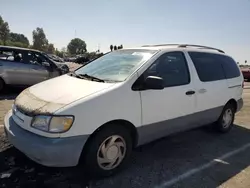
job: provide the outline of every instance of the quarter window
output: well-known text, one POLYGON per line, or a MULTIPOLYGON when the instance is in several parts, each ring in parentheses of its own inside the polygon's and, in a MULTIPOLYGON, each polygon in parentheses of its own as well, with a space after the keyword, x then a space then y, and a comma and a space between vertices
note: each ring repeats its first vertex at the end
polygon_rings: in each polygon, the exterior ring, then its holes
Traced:
POLYGON ((227 79, 238 77, 240 76, 240 71, 237 64, 236 63, 231 57, 221 55, 217 55, 219 60, 221 61, 223 68, 225 72, 225 75, 227 79))
POLYGON ((166 87, 185 85, 189 83, 190 81, 190 77, 187 63, 184 54, 181 52, 171 52, 164 54, 155 61, 150 67, 147 71, 145 76, 156 76, 160 77, 164 80, 165 86, 166 87))

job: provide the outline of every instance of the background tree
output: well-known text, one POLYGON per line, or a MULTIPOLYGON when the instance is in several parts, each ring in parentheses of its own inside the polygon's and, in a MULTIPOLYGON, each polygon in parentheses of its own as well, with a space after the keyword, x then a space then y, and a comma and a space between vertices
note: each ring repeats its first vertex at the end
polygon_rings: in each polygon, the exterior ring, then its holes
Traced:
POLYGON ((8 22, 5 22, 0 15, 0 43, 3 43, 1 44, 6 45, 6 41, 8 40, 10 30, 9 27, 8 22))
POLYGON ((22 34, 17 33, 13 33, 11 32, 9 36, 9 40, 8 43, 9 43, 8 45, 12 46, 25 47, 25 48, 29 47, 29 41, 27 37, 22 34))
POLYGON ((50 54, 54 54, 55 53, 55 49, 53 44, 51 43, 49 44, 48 45, 47 52, 50 54))
POLYGON ((67 53, 67 48, 66 47, 62 47, 61 50, 61 52, 66 53, 67 53))
POLYGON ((55 51, 55 55, 56 55, 62 58, 64 57, 63 52, 58 50, 57 48, 55 51))
POLYGON ((110 50, 113 51, 113 45, 111 43, 110 48, 110 50))
POLYGON ((87 48, 85 41, 84 41, 79 38, 75 38, 71 40, 67 47, 69 53, 73 55, 79 54, 83 54, 83 53, 87 52, 86 46, 87 48))
POLYGON ((117 46, 115 44, 114 49, 115 50, 117 50, 117 46))
POLYGON ((43 28, 41 28, 37 27, 35 31, 34 29, 32 33, 33 35, 33 46, 31 46, 35 49, 43 51, 47 51, 46 50, 48 46, 48 41, 44 32, 43 28))

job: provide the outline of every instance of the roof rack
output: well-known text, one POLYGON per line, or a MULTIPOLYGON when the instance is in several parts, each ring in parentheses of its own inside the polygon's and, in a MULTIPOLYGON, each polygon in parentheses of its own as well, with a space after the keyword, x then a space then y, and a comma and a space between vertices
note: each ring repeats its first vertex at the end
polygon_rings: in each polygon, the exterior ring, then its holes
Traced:
POLYGON ((178 47, 183 48, 185 48, 189 46, 192 47, 197 47, 203 49, 209 49, 218 51, 222 53, 226 53, 224 51, 216 48, 205 46, 199 45, 185 44, 180 44, 182 45, 178 45, 178 47))
POLYGON ((177 46, 179 48, 195 47, 202 49, 208 49, 215 50, 222 53, 226 53, 224 51, 216 48, 205 46, 200 45, 186 44, 160 44, 156 45, 145 45, 141 47, 153 47, 168 46, 177 46))
POLYGON ((152 47, 165 46, 178 46, 181 44, 158 44, 156 45, 144 45, 141 47, 152 47))

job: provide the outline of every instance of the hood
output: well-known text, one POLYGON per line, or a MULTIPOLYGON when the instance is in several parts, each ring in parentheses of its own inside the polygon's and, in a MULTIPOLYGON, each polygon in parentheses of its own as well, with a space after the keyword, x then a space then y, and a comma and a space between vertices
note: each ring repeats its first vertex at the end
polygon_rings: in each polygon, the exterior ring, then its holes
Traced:
POLYGON ((77 100, 81 99, 108 88, 115 84, 113 83, 104 83, 75 78, 68 75, 64 75, 59 77, 45 81, 24 90, 15 100, 15 104, 19 109, 25 113, 30 114, 49 114, 53 113, 57 110, 77 100))

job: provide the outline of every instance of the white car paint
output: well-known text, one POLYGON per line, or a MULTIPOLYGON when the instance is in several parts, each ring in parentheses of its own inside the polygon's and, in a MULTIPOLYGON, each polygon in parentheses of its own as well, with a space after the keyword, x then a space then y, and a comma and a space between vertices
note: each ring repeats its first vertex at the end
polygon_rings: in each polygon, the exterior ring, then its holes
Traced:
MULTIPOLYGON (((227 89, 231 85, 240 84, 243 80, 242 76, 229 80, 222 80, 214 82, 206 83, 199 81, 195 68, 190 58, 187 53, 189 49, 167 48, 159 48, 160 52, 155 55, 135 70, 125 81, 117 83, 103 83, 74 78, 66 75, 43 82, 28 89, 31 96, 24 93, 17 97, 16 104, 22 106, 36 110, 39 107, 40 112, 46 112, 57 115, 73 115, 75 118, 73 125, 66 133, 50 134, 30 127, 31 118, 23 127, 23 128, 40 135, 47 137, 69 137, 81 135, 90 135, 101 126, 106 123, 115 120, 125 120, 131 123, 137 128, 156 123, 192 114, 225 105, 231 99, 240 100, 242 92, 242 87, 236 87, 232 89, 227 89), (191 82, 187 85, 166 88, 162 90, 156 90, 134 91, 131 88, 133 84, 144 71, 159 57, 163 54, 172 51, 180 51, 184 53, 187 60, 191 78, 191 82), (196 95, 186 96, 184 93, 189 90, 196 90, 196 95), (206 93, 202 93, 203 89, 205 89, 206 93)), ((196 51, 216 53, 221 54, 210 50, 201 50, 197 49, 196 51)), ((157 49, 155 48, 142 48, 145 49, 157 49)))

